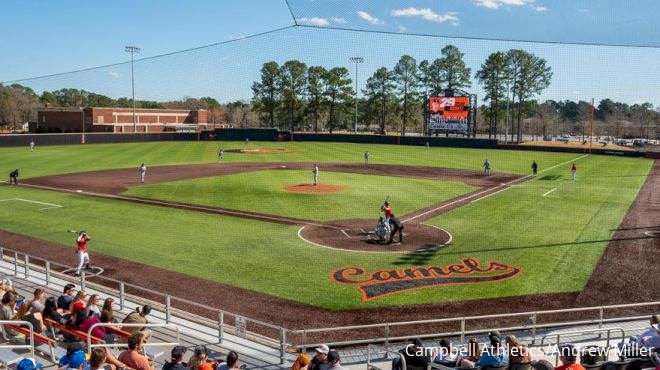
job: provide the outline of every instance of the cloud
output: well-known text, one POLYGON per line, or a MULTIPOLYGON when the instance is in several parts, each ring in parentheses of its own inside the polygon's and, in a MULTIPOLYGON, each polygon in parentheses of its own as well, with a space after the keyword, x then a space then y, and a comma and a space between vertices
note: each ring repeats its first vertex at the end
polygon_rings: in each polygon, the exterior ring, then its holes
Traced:
POLYGON ((108 75, 115 78, 119 77, 119 73, 116 70, 112 69, 108 69, 107 72, 108 75))
POLYGON ((439 14, 435 12, 429 8, 420 8, 410 7, 403 9, 395 9, 391 11, 391 15, 395 17, 400 17, 404 16, 409 17, 419 17, 425 20, 435 22, 437 23, 450 22, 455 25, 457 25, 459 20, 456 12, 448 12, 443 14, 439 14))
POLYGON ((534 10, 537 12, 544 12, 548 10, 546 7, 542 6, 533 6, 534 10))
POLYGON ((358 11, 357 13, 360 18, 366 21, 371 24, 377 25, 381 25, 385 24, 385 22, 375 17, 364 11, 358 11))
POLYGON ((347 22, 348 21, 344 18, 342 17, 333 17, 329 18, 334 22, 340 24, 346 24, 347 22))
POLYGON ((493 9, 497 9, 503 6, 523 6, 528 5, 534 2, 536 0, 474 0, 476 5, 482 7, 493 9))
POLYGON ((308 25, 317 26, 322 27, 327 26, 330 24, 328 20, 324 18, 319 17, 315 17, 307 18, 309 17, 305 17, 301 18, 297 18, 298 23, 308 25))

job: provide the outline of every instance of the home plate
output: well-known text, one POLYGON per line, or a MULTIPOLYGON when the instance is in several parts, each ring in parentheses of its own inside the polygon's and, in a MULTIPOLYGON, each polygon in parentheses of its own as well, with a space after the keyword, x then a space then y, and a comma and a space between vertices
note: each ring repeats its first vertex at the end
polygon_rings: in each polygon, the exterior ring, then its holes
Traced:
POLYGON ((281 168, 285 168, 288 166, 282 165, 281 168))

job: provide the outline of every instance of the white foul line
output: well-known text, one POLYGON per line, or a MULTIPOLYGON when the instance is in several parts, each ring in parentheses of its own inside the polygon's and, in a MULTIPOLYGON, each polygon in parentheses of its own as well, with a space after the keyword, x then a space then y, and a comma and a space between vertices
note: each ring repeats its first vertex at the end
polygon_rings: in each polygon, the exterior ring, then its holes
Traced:
POLYGON ((40 208, 39 210, 44 210, 64 207, 61 205, 53 204, 42 202, 31 200, 24 199, 20 198, 9 198, 11 199, 6 199, 0 200, 1 201, 21 201, 31 203, 45 205, 49 207, 40 208))
POLYGON ((346 232, 344 229, 339 230, 348 238, 350 238, 350 237, 346 232))
POLYGON ((542 197, 546 197, 547 196, 553 192, 557 190, 557 188, 554 188, 549 191, 543 194, 542 197))
MULTIPOLYGON (((477 197, 483 194, 491 192, 492 190, 500 187, 504 187, 504 188, 476 199, 471 202, 475 202, 482 199, 499 192, 512 188, 514 183, 522 181, 533 176, 531 175, 527 175, 517 179, 497 186, 497 187, 487 189, 464 198, 458 199, 452 202, 445 204, 402 221, 404 223, 437 211, 444 208, 451 206, 457 203, 464 202, 472 198, 477 197)), ((537 172, 541 173, 583 158, 589 155, 588 153, 577 158, 566 161, 545 169, 537 172)))

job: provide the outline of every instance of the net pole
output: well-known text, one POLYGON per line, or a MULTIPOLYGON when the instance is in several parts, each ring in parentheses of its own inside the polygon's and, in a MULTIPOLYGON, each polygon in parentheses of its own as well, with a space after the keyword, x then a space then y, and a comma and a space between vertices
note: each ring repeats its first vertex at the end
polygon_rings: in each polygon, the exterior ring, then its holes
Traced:
POLYGON ((590 128, 590 135, 589 152, 591 155, 592 149, 593 136, 594 116, 594 98, 591 99, 590 114, 590 124, 589 122, 590 128))

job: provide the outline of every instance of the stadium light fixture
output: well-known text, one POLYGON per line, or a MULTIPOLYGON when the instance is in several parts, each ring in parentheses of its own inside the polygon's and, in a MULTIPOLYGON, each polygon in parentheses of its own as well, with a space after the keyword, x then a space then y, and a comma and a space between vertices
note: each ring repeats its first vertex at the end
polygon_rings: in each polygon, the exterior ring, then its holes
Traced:
POLYGON ((134 53, 139 53, 141 48, 133 46, 125 46, 125 52, 129 52, 131 55, 131 72, 132 92, 133 118, 133 133, 136 133, 136 105, 135 101, 134 80, 134 53))
POLYGON ((362 57, 352 57, 348 59, 351 63, 355 63, 355 114, 354 129, 354 133, 357 134, 358 109, 358 66, 359 64, 364 62, 364 58, 362 57))

